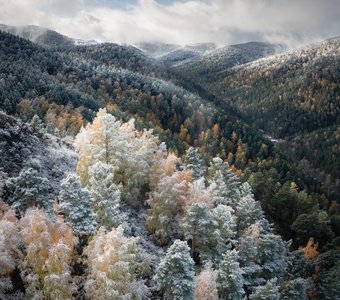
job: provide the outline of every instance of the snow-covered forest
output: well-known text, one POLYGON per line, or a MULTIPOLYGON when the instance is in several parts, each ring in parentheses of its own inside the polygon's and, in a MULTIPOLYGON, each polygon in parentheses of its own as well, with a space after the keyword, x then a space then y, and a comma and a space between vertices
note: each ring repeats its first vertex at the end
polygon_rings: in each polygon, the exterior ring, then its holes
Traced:
POLYGON ((289 252, 289 242, 284 242, 280 236, 273 233, 271 225, 265 218, 259 202, 255 200, 250 186, 230 170, 228 164, 216 157, 211 160, 209 165, 204 165, 199 153, 191 146, 183 157, 177 157, 149 130, 137 131, 133 119, 124 124, 102 108, 93 121, 80 131, 75 140, 75 148, 79 158, 76 168, 67 172, 57 188, 49 186, 48 180, 33 168, 23 167, 18 176, 11 177, 2 172, 3 184, 1 188, 0 237, 1 259, 0 271, 1 277, 0 294, 3 299, 137 299, 307 299, 307 290, 312 288, 313 280, 305 276, 311 266, 309 259, 315 251, 312 241, 302 250, 289 252))

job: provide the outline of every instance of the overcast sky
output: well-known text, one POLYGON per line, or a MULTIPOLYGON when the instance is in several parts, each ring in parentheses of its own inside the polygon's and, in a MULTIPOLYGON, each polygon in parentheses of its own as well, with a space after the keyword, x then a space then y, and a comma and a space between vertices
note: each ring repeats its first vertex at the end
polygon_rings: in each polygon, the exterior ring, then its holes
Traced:
POLYGON ((127 43, 150 42, 158 41, 183 44, 203 42, 215 42, 219 44, 231 44, 249 41, 266 41, 285 44, 293 47, 303 44, 340 35, 340 0, 199 0, 195 1, 177 0, 34 0, 0 0, 0 23, 10 25, 26 25, 31 24, 49 28, 74 38, 127 43))

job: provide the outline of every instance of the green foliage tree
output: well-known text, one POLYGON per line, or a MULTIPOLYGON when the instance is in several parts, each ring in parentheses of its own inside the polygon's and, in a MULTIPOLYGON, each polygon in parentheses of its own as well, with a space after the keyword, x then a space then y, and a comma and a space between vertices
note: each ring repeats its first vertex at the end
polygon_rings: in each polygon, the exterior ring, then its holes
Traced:
POLYGON ((156 271, 154 278, 157 287, 163 295, 163 299, 184 300, 194 300, 195 280, 194 262, 190 255, 190 249, 185 241, 175 240, 172 246, 168 250, 165 256, 160 263, 156 271))
POLYGON ((52 200, 49 194, 49 184, 47 179, 39 176, 38 172, 32 168, 22 169, 17 177, 13 177, 6 180, 6 185, 11 191, 10 195, 9 200, 13 207, 17 209, 21 212, 24 212, 27 208, 35 206, 43 209, 48 212, 52 212, 52 200))
POLYGON ((96 231, 96 224, 95 217, 92 210, 93 199, 90 192, 88 190, 81 187, 79 177, 74 174, 69 174, 61 183, 61 189, 59 194, 60 210, 64 216, 66 223, 70 225, 79 236, 94 234, 96 231))

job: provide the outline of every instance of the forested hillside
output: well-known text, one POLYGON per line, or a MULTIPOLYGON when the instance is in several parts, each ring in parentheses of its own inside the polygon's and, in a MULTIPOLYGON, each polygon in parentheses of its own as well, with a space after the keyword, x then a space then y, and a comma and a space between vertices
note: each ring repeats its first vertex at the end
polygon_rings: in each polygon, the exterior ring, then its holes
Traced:
MULTIPOLYGON (((252 43, 221 48, 196 59, 211 59, 202 68, 209 66, 213 75, 209 80, 209 68, 201 73, 194 68, 195 62, 182 63, 176 67, 131 46, 106 43, 91 45, 72 45, 36 44, 8 33, 0 32, 0 108, 15 119, 1 113, 1 191, 2 202, 1 229, 5 234, 0 244, 6 254, 6 266, 2 271, 4 297, 39 294, 41 298, 63 299, 78 298, 100 299, 99 290, 108 298, 126 299, 203 299, 211 290, 215 299, 243 298, 258 299, 269 293, 273 299, 305 299, 298 296, 332 299, 339 291, 339 286, 328 286, 328 278, 339 275, 340 205, 337 201, 338 189, 338 93, 334 63, 338 63, 338 53, 335 48, 336 40, 325 42, 323 56, 315 49, 312 63, 299 52, 257 60, 276 51, 275 45, 252 43), (254 68, 280 57, 292 63, 282 62, 283 68, 293 68, 304 83, 305 76, 300 67, 309 67, 311 74, 330 74, 326 86, 315 97, 335 109, 336 114, 323 106, 314 110, 317 116, 327 115, 317 127, 313 122, 314 116, 304 122, 311 128, 295 128, 276 136, 280 129, 271 122, 271 131, 252 120, 265 120, 266 115, 256 115, 258 108, 272 109, 266 93, 274 93, 290 82, 278 73, 276 82, 254 77, 254 68), (42 231, 46 233, 46 241, 42 242, 32 233, 42 231), (266 134, 285 139, 276 145, 266 134), (252 106, 260 94, 264 104, 252 106), (171 268, 179 255, 181 259, 177 269, 171 268), (53 265, 59 260, 64 261, 62 269, 53 265), (41 255, 41 262, 32 261, 35 255, 41 255), (5 225, 12 229, 10 236, 5 232, 5 225), (225 53, 220 64, 217 53, 225 53), (73 143, 79 158, 70 148, 73 143), (306 61, 299 66, 298 57, 306 61), (327 66, 319 72, 317 65, 327 66), (43 188, 48 180, 49 188, 43 188)), ((285 120, 277 110, 270 111, 277 125, 285 120)), ((295 92, 294 83, 291 88, 287 85, 287 93, 295 92)), ((296 111, 297 117, 308 118, 303 114, 296 111)))

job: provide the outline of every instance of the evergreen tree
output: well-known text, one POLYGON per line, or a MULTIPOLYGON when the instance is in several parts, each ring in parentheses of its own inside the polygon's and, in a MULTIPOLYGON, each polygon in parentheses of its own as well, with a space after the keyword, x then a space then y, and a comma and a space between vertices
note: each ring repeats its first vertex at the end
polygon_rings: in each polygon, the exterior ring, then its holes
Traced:
POLYGON ((113 181, 114 168, 110 165, 105 164, 99 161, 92 166, 89 170, 89 181, 88 188, 91 193, 94 200, 92 205, 93 211, 95 215, 98 226, 104 226, 107 230, 111 230, 113 226, 116 227, 121 224, 124 218, 123 214, 120 210, 120 192, 118 188, 113 181))
POLYGON ((243 196, 242 196, 236 207, 237 225, 237 229, 239 237, 243 232, 246 229, 257 221, 261 221, 264 220, 264 215, 261 207, 260 202, 256 201, 252 195, 251 194, 247 194, 243 196))
POLYGON ((257 288, 255 292, 256 293, 251 294, 249 298, 251 300, 275 300, 280 299, 279 296, 278 287, 276 281, 277 283, 277 279, 275 277, 274 279, 268 280, 266 284, 263 286, 257 288))
POLYGON ((202 163, 201 155, 199 154, 195 148, 191 147, 190 146, 186 153, 185 162, 186 168, 192 170, 192 177, 193 181, 200 179, 203 176, 202 163))
POLYGON ((191 241, 191 256, 194 257, 194 253, 197 252, 204 258, 211 258, 211 251, 213 250, 210 244, 210 237, 213 225, 209 209, 206 204, 196 203, 190 206, 185 217, 184 218, 182 226, 185 238, 191 241))
POLYGON ((87 189, 82 188, 80 184, 79 177, 74 174, 69 174, 61 183, 61 189, 59 194, 60 208, 61 213, 63 214, 66 222, 71 225, 75 232, 80 235, 86 235, 95 233, 96 227, 95 217, 92 210, 93 199, 90 193, 87 189))
POLYGON ((275 277, 280 279, 285 273, 287 265, 286 259, 286 255, 287 249, 285 244, 280 236, 270 233, 265 234, 261 234, 257 244, 259 264, 261 265, 261 277, 268 280, 275 277))
POLYGON ((37 171, 32 168, 22 169, 17 177, 10 178, 6 180, 6 185, 12 192, 9 199, 10 203, 12 203, 13 207, 24 213, 27 208, 35 206, 42 208, 48 212, 52 212, 52 200, 49 194, 49 183, 47 179, 39 176, 37 171))
POLYGON ((185 241, 176 240, 168 250, 165 256, 160 263, 156 271, 154 278, 157 287, 163 295, 163 299, 182 300, 194 300, 195 281, 194 262, 190 256, 190 249, 185 241))
POLYGON ((210 184, 214 185, 214 189, 215 191, 213 195, 215 204, 231 205, 234 209, 240 197, 240 193, 239 191, 240 185, 240 181, 237 175, 232 172, 229 168, 228 164, 225 164, 221 158, 215 157, 212 161, 209 168, 209 180, 210 184))
POLYGON ((237 250, 230 250, 232 251, 227 251, 224 255, 218 271, 218 282, 221 293, 221 299, 235 300, 242 299, 244 294, 243 283, 243 278, 242 276, 243 272, 239 265, 239 256, 237 250))
POLYGON ((308 285, 306 280, 302 278, 297 278, 295 279, 294 279, 284 283, 282 288, 280 291, 280 300, 306 300, 308 299, 307 295, 307 291, 308 285))
POLYGON ((213 231, 211 234, 210 238, 212 241, 213 248, 215 253, 214 257, 214 261, 217 262, 222 258, 222 254, 231 249, 236 243, 236 224, 234 218, 231 213, 232 208, 227 206, 222 205, 218 205, 217 207, 212 210, 211 215, 213 222, 213 231))

